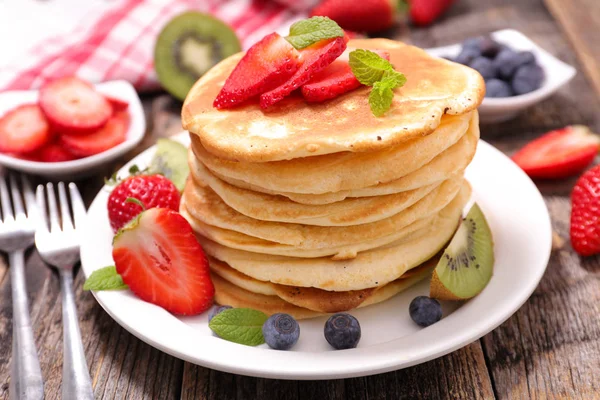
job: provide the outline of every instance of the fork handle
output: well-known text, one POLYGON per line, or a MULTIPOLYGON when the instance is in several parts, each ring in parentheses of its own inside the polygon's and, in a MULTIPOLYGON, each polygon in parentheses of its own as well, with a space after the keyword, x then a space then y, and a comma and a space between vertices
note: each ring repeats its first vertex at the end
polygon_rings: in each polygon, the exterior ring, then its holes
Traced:
POLYGON ((33 400, 43 399, 44 395, 43 381, 32 329, 29 313, 29 308, 24 269, 25 265, 24 251, 18 251, 9 254, 9 258, 13 312, 13 338, 10 388, 10 399, 33 400))
POLYGON ((60 276, 62 300, 63 333, 64 355, 63 367, 62 400, 94 400, 92 385, 89 372, 87 365, 79 327, 75 302, 74 300, 72 271, 67 269, 59 269, 60 276))

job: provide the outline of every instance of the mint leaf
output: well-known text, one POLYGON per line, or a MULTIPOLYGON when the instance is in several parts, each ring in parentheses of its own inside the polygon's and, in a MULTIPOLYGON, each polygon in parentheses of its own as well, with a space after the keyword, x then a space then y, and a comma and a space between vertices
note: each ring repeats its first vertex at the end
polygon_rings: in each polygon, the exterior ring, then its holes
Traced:
POLYGON ((262 332, 262 327, 268 318, 268 316, 262 312, 248 308, 233 308, 225 310, 213 317, 209 324, 210 329, 214 331, 219 337, 229 341, 250 346, 255 346, 264 343, 264 338, 262 332))
POLYGON ((375 82, 369 96, 369 102, 372 113, 378 117, 382 116, 391 106, 394 94, 393 89, 396 82, 395 78, 391 77, 387 77, 380 81, 375 82))
POLYGON ((125 290, 129 288, 124 283, 121 276, 117 272, 115 266, 108 266, 93 272, 86 280, 83 287, 84 290, 92 290, 96 291, 105 290, 125 290))
POLYGON ((392 71, 386 71, 383 76, 382 81, 385 80, 389 80, 391 84, 393 84, 392 90, 393 89, 404 86, 407 80, 406 79, 405 75, 394 70, 390 70, 392 71))
POLYGON ((295 23, 290 27, 290 34, 285 39, 295 48, 299 50, 307 47, 321 40, 335 38, 344 36, 344 31, 336 22, 326 17, 316 16, 309 19, 302 20, 295 23))
POLYGON ((358 49, 349 53, 349 63, 353 73, 360 83, 368 86, 372 86, 376 82, 381 80, 387 71, 393 71, 393 67, 390 62, 380 56, 376 53, 368 50, 358 49))

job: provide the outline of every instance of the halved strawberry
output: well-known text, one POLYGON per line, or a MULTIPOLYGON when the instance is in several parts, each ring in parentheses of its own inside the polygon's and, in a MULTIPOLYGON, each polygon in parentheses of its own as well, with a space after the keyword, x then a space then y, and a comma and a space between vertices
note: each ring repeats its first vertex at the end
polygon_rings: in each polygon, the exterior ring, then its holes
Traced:
POLYGON ((129 104, 127 101, 108 95, 105 95, 105 97, 108 101, 112 107, 114 113, 124 111, 128 108, 129 104))
POLYGON ((39 106, 34 104, 28 104, 17 107, 5 114, 0 120, 0 152, 11 153, 28 153, 33 152, 41 147, 48 142, 51 136, 49 125, 39 106))
POLYGON ((50 123, 56 130, 62 133, 77 134, 89 133, 105 125, 113 113, 111 105, 107 99, 94 88, 91 84, 76 77, 65 77, 51 82, 43 86, 40 90, 39 104, 50 123))
MULTIPOLYGON (((349 53, 356 49, 347 48, 342 55, 324 69, 319 72, 306 84, 302 88, 303 97, 309 102, 322 102, 336 97, 342 94, 357 88, 361 85, 352 72, 349 62, 349 53)), ((389 60, 389 53, 378 50, 374 51, 384 58, 389 60)))
POLYGON ((65 147, 58 143, 50 143, 45 146, 38 151, 36 157, 39 161, 44 162, 64 162, 74 160, 77 158, 74 154, 67 150, 65 147))
POLYGON ((287 96, 294 90, 300 87, 306 83, 317 73, 329 65, 345 51, 346 47, 346 41, 344 37, 336 37, 338 38, 322 40, 300 51, 300 56, 301 66, 287 81, 274 89, 261 95, 260 100, 260 106, 264 109, 280 101, 287 96))
POLYGON ((583 170, 592 163, 600 147, 600 137, 590 131, 588 127, 575 125, 552 131, 529 143, 511 157, 531 178, 561 178, 573 175, 583 170))
POLYGON ((91 133, 85 135, 69 134, 62 134, 60 137, 60 143, 66 147, 71 152, 77 156, 85 157, 100 153, 109 149, 121 143, 125 140, 127 131, 129 126, 129 114, 126 112, 120 112, 111 117, 105 125, 99 129, 91 133))
POLYGON ((266 92, 278 86, 295 73, 299 65, 299 52, 286 40, 277 33, 273 33, 268 35, 251 47, 240 61, 228 78, 213 103, 214 107, 220 109, 233 107, 251 98, 266 92))
POLYGON ((214 287, 210 278, 207 259, 188 222, 178 213, 169 209, 153 208, 143 212, 117 234, 113 241, 113 257, 117 271, 132 291, 143 300, 159 306, 174 314, 183 315, 195 315, 207 310, 213 303, 214 287))

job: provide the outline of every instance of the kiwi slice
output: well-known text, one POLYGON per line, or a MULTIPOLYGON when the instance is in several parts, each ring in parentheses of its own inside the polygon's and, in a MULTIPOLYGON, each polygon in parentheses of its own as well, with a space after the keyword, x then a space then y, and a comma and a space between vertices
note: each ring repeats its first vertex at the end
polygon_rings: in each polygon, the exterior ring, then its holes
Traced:
POLYGON ((169 139, 157 139, 157 149, 151 161, 149 168, 149 173, 152 174, 158 173, 163 175, 172 181, 179 190, 183 191, 189 172, 189 167, 187 161, 187 148, 180 143, 169 139))
POLYGON ((154 65, 159 81, 166 90, 175 97, 183 101, 193 85, 199 78, 220 61, 242 50, 240 42, 233 30, 223 22, 209 15, 197 12, 185 12, 172 19, 163 29, 159 35, 154 49, 154 65))
POLYGON ((480 293, 488 283, 493 273, 494 258, 492 234, 484 215, 478 205, 474 204, 460 225, 449 245, 444 252, 433 273, 430 288, 430 297, 442 300, 463 300, 471 298, 480 293))

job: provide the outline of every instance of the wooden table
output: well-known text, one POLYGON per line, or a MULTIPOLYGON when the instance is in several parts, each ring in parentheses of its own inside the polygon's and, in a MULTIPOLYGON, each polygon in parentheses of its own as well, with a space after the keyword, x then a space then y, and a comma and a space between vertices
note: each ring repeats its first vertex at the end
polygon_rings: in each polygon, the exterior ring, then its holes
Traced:
MULTIPOLYGON (((554 248, 548 269, 535 293, 518 312, 498 328, 481 339, 451 354, 415 367, 370 377, 327 381, 290 381, 259 379, 229 374, 193 365, 170 356, 140 341, 113 321, 88 292, 82 292, 83 274, 79 272, 76 278, 76 293, 82 333, 96 397, 108 399, 253 399, 407 399, 418 398, 489 399, 546 398, 591 399, 600 398, 600 261, 598 257, 580 258, 571 249, 568 232, 570 209, 569 194, 575 179, 538 183, 552 217, 554 233, 554 248)), ((455 43, 469 36, 509 27, 519 29, 543 47, 580 71, 574 80, 557 94, 509 122, 481 127, 482 137, 508 154, 545 131, 575 123, 587 124, 600 133, 600 3, 596 0, 459 0, 441 21, 427 29, 399 28, 386 35, 426 47, 455 43)), ((26 268, 32 318, 48 400, 60 398, 62 359, 62 334, 58 276, 42 264, 38 255, 31 250, 26 268)), ((177 133, 181 128, 178 115, 181 105, 165 94, 144 98, 149 125, 147 137, 139 148, 121 160, 125 161, 153 143, 157 137, 177 133)), ((11 329, 10 282, 6 267, 0 259, 0 398, 8 399, 11 329)), ((102 186, 102 177, 80 182, 88 203, 102 186)), ((105 171, 107 176, 119 165, 113 165, 105 171)))

